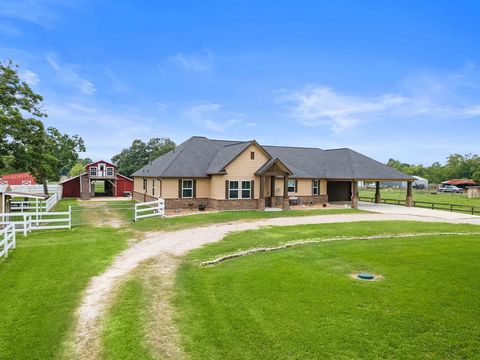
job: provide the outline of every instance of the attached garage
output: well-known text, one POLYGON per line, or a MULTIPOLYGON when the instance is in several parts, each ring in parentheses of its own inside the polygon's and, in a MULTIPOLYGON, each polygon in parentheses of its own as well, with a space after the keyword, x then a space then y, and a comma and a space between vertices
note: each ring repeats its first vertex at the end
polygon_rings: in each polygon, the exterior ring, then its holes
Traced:
POLYGON ((351 181, 327 181, 327 187, 328 199, 330 202, 343 201, 351 201, 351 194, 352 196, 351 187, 351 181))

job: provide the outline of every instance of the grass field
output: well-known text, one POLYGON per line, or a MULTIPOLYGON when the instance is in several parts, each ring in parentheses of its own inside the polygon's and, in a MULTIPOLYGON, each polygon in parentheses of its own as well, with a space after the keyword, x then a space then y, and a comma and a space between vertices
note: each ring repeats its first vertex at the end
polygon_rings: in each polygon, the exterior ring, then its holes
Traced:
MULTIPOLYGON (((80 227, 72 230, 65 230, 34 232, 27 237, 18 237, 16 250, 11 252, 8 259, 0 259, 0 359, 49 359, 58 358, 63 350, 63 343, 72 327, 74 310, 78 305, 80 297, 90 278, 102 272, 119 252, 127 246, 127 240, 132 237, 131 230, 118 230, 110 228, 80 227)), ((68 202, 63 202, 59 207, 64 206, 68 202)))
POLYGON ((185 349, 192 359, 210 359, 401 358, 478 358, 480 354, 480 314, 477 307, 480 302, 480 286, 478 282, 480 247, 478 236, 425 236, 420 238, 333 242, 253 255, 231 260, 216 266, 201 268, 199 262, 243 248, 281 243, 294 240, 317 238, 340 235, 437 231, 476 231, 476 227, 459 225, 382 222, 301 226, 284 228, 272 228, 235 234, 218 243, 207 246, 191 253, 181 267, 177 276, 175 304, 185 349), (372 271, 386 276, 382 281, 365 283, 352 279, 347 274, 360 271, 372 271))
MULTIPOLYGON (((463 205, 476 206, 480 206, 480 198, 473 199, 469 199, 465 194, 453 194, 445 193, 431 194, 435 191, 430 192, 426 191, 413 191, 413 200, 417 201, 421 201, 437 203, 458 204, 463 205)), ((384 199, 405 200, 406 196, 406 192, 403 190, 385 189, 381 189, 381 197, 384 199)), ((363 189, 358 192, 360 196, 374 197, 375 192, 376 191, 372 190, 363 189)))

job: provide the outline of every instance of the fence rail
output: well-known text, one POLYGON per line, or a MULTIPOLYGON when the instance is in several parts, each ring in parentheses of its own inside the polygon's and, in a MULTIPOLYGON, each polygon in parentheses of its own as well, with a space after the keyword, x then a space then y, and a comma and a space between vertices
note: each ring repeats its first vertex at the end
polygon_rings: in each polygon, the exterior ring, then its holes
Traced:
POLYGON ((26 235, 33 230, 62 229, 71 229, 72 223, 72 213, 70 207, 69 211, 61 212, 40 212, 18 213, 0 213, 0 226, 9 227, 7 226, 12 225, 15 232, 22 232, 26 235))
MULTIPOLYGON (((444 203, 436 202, 418 201, 414 200, 411 204, 416 207, 435 209, 442 210, 447 210, 451 212, 455 212, 468 213, 473 215, 480 214, 480 207, 468 205, 460 204, 444 203)), ((379 201, 382 203, 400 205, 406 205, 406 200, 398 199, 393 199, 383 198, 379 201)), ((375 197, 359 196, 359 201, 375 202, 375 197)))
POLYGON ((5 258, 9 256, 8 255, 9 249, 15 249, 16 245, 16 232, 13 224, 9 224, 0 230, 0 259, 3 255, 5 258))
MULTIPOLYGON (((55 185, 54 191, 50 197, 45 200, 38 200, 40 199, 21 201, 12 201, 11 204, 12 211, 29 212, 47 212, 51 211, 56 204, 61 200, 62 196, 63 189, 61 185, 55 185)), ((22 189, 27 188, 30 186, 37 187, 37 185, 19 185, 22 189)), ((34 194, 39 193, 33 189, 30 192, 26 191, 21 191, 34 194)))
POLYGON ((144 218, 152 217, 157 216, 165 216, 165 203, 164 199, 158 199, 158 200, 146 202, 136 203, 134 209, 134 221, 144 218))

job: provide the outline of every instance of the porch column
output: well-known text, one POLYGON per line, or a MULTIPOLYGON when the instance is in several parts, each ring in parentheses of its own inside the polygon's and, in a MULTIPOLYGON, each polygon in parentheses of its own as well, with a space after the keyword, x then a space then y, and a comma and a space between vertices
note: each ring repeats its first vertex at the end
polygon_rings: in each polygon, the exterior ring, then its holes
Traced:
POLYGON ((275 198, 275 176, 271 176, 271 190, 270 188, 271 205, 269 205, 273 208, 274 207, 276 207, 275 198))
POLYGON ((284 210, 288 210, 290 209, 289 205, 288 188, 288 175, 284 175, 283 180, 284 181, 283 192, 282 209, 284 210))
POLYGON ((260 176, 260 186, 259 193, 258 206, 258 210, 264 211, 265 209, 265 197, 264 192, 265 182, 265 178, 264 176, 260 176))
POLYGON ((375 193, 375 203, 379 204, 381 200, 380 187, 380 183, 378 180, 375 184, 376 188, 375 193))
POLYGON ((412 207, 413 203, 413 181, 408 181, 407 184, 406 204, 407 207, 412 207))
POLYGON ((358 182, 356 181, 352 181, 351 184, 351 193, 352 191, 351 200, 351 206, 353 209, 357 209, 358 207, 358 182))

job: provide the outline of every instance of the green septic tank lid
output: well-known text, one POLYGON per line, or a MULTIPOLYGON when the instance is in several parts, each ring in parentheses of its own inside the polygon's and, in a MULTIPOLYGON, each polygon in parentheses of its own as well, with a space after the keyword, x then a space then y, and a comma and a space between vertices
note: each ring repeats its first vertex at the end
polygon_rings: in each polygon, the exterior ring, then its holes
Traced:
POLYGON ((374 279, 374 275, 370 273, 360 273, 356 276, 360 279, 370 280, 374 279))

